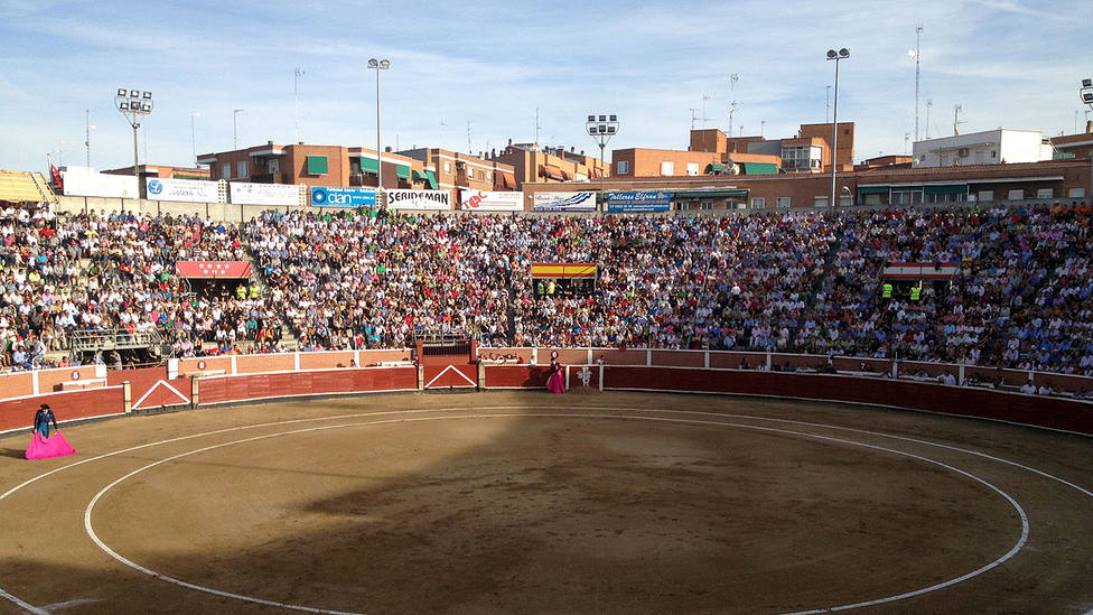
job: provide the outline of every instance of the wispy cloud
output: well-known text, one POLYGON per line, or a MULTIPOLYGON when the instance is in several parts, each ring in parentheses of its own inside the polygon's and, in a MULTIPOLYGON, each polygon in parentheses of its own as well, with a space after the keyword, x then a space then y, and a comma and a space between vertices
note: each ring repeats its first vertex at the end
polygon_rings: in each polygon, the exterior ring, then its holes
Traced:
POLYGON ((198 152, 231 146, 233 108, 241 108, 240 137, 244 143, 293 140, 292 70, 295 65, 308 69, 299 86, 302 136, 313 143, 374 143, 374 77, 363 68, 368 56, 390 56, 394 67, 383 74, 384 142, 467 149, 467 121, 471 123, 471 149, 478 151, 533 137, 535 108, 539 107, 544 140, 591 150, 580 121, 587 112, 616 112, 624 122, 615 146, 684 147, 693 108, 706 108, 709 124, 727 128, 729 102, 738 100, 733 130, 756 134, 764 122, 767 136, 790 136, 800 123, 822 121, 834 67, 822 57, 828 46, 848 46, 854 55, 843 66, 839 118, 857 121, 858 156, 903 151, 904 137, 914 126, 914 63, 907 57, 917 23, 926 26, 922 42, 922 115, 927 97, 933 101, 931 134, 947 131, 953 104, 964 104, 967 130, 1005 126, 1040 128, 1051 134, 1072 128, 1077 82, 1090 70, 1087 27, 1093 20, 1093 2, 1062 0, 1048 4, 1014 0, 802 1, 775 6, 764 0, 558 3, 484 1, 450 4, 270 0, 259 5, 198 0, 180 5, 150 3, 135 12, 118 0, 81 3, 48 0, 0 0, 0 12, 15 17, 0 24, 5 51, 0 63, 0 167, 40 168, 46 152, 64 147, 66 161, 83 160, 84 109, 90 108, 98 128, 92 136, 95 165, 104 167, 128 163, 131 135, 111 104, 111 93, 119 84, 155 90, 158 108, 148 122, 149 152, 157 163, 185 163, 191 159, 190 112, 201 111, 195 133, 198 152), (729 74, 741 76, 730 90, 729 74))

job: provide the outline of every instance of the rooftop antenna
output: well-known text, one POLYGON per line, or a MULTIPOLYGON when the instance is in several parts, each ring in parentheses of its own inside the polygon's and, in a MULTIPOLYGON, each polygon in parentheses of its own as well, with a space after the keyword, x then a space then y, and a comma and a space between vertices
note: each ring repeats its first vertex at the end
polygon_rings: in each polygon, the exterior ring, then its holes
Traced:
POLYGON ((928 98, 926 103, 925 134, 925 139, 928 140, 930 139, 930 112, 933 105, 933 100, 928 98))
POLYGON ((694 108, 689 108, 691 115, 691 131, 695 131, 695 125, 698 118, 697 113, 698 109, 694 108))
POLYGON ((703 128, 705 128, 708 120, 706 109, 707 109, 707 102, 713 98, 708 94, 704 93, 702 97, 702 117, 701 119, 703 128))
POLYGON ((919 113, 920 71, 920 39, 921 35, 924 30, 924 26, 920 24, 915 26, 916 40, 916 45, 915 49, 908 52, 911 57, 915 60, 915 129, 914 133, 915 141, 919 141, 919 113))
POLYGON ((959 136, 959 125, 967 122, 965 121, 959 121, 959 114, 963 111, 962 104, 955 104, 954 107, 954 122, 953 124, 954 136, 959 136))
POLYGON ((294 143, 300 143, 299 117, 298 92, 298 81, 300 77, 305 75, 306 71, 301 67, 294 67, 293 94, 294 96, 294 113, 295 135, 295 139, 294 143))
POLYGON ((761 138, 765 138, 765 126, 766 122, 765 120, 761 120, 761 127, 760 136, 761 138))
POLYGON ((734 91, 735 86, 739 79, 739 73, 734 73, 730 75, 730 91, 734 91))
POLYGON ((468 154, 472 154, 471 129, 471 122, 469 119, 466 123, 467 145, 467 150, 468 154))
POLYGON ((535 110, 535 148, 538 149, 539 145, 540 132, 542 127, 540 121, 540 110, 538 105, 535 110))
POLYGON ((734 99, 730 104, 729 132, 729 136, 731 139, 734 125, 733 123, 735 112, 737 108, 739 103, 734 99))
POLYGON ((831 85, 825 86, 826 92, 826 104, 825 119, 825 123, 830 123, 830 116, 831 112, 830 105, 831 85))

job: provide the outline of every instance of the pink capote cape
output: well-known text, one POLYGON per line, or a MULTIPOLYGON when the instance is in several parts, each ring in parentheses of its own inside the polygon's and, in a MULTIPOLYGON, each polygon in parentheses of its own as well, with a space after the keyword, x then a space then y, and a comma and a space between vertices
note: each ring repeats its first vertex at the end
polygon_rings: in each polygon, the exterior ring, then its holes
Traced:
POLYGON ((29 460, 36 459, 44 459, 65 456, 75 454, 76 450, 71 446, 59 431, 55 431, 49 438, 44 438, 35 430, 24 457, 29 460))
POLYGON ((547 390, 555 394, 561 394, 565 393, 565 379, 563 370, 560 369, 555 372, 548 378, 547 385, 547 390))

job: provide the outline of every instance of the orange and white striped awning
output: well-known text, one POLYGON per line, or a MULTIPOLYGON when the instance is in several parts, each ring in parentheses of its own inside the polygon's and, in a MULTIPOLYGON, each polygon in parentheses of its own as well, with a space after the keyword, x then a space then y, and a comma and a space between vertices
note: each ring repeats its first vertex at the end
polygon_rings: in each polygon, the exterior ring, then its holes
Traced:
POLYGON ((578 279, 595 279, 596 275, 596 265, 591 263, 535 263, 531 265, 531 274, 533 278, 555 278, 578 279))

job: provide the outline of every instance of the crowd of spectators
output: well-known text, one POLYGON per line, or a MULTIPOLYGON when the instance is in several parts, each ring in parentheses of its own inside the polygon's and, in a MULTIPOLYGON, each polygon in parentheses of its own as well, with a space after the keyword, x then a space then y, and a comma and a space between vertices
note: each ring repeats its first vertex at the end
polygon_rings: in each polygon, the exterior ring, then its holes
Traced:
POLYGON ((1093 375, 1093 288, 1090 209, 1082 206, 1033 205, 1016 207, 905 208, 858 211, 787 211, 717 216, 532 216, 472 214, 367 216, 348 211, 269 212, 240 226, 194 217, 88 213, 58 218, 47 210, 8 209, 0 213, 0 331, 6 364, 26 369, 41 365, 49 352, 65 349, 72 334, 90 331, 156 332, 173 355, 279 350, 283 332, 290 332, 301 349, 405 347, 421 336, 470 335, 484 347, 516 345, 735 349, 964 363, 1093 375), (894 262, 958 264, 955 278, 924 283, 913 297, 882 294, 884 266, 894 262), (242 285, 190 284, 178 277, 174 264, 184 260, 252 260, 258 275, 242 285), (594 285, 543 284, 531 276, 531 263, 595 263, 599 271, 594 285))

